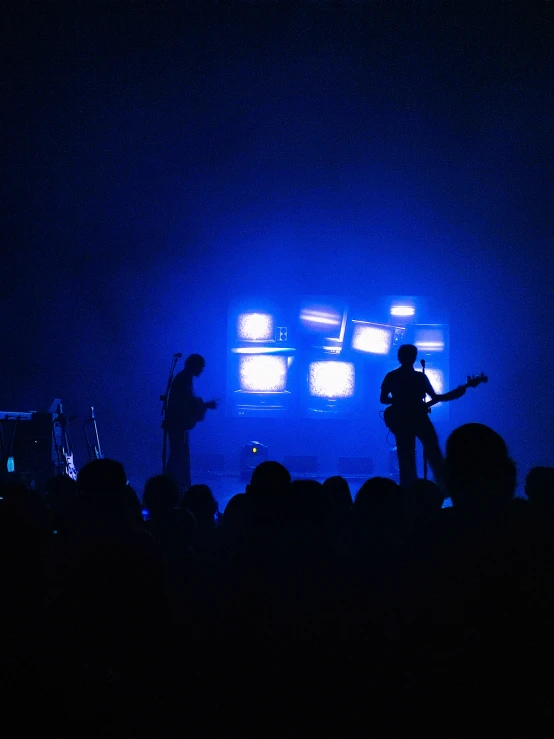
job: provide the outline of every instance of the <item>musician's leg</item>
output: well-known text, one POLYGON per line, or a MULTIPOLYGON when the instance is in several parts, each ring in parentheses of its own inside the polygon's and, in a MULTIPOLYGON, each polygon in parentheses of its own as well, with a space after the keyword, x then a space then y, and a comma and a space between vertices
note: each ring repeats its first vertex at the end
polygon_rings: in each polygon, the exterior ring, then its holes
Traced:
POLYGON ((396 440, 400 478, 400 484, 405 487, 410 487, 415 481, 417 477, 415 444, 416 436, 412 430, 409 429, 398 432, 395 436, 396 440))
POLYGON ((187 490, 191 485, 190 455, 189 431, 185 431, 184 437, 183 450, 183 476, 184 490, 187 490))
POLYGON ((188 458, 188 432, 168 432, 169 450, 169 456, 166 468, 166 475, 174 480, 178 487, 180 496, 184 493, 186 487, 190 486, 190 470, 187 477, 187 470, 186 461, 188 458))
POLYGON ((417 435, 424 447, 426 455, 436 483, 438 484, 442 491, 446 493, 444 482, 444 459, 439 444, 437 433, 430 419, 426 417, 419 426, 417 430, 417 435))

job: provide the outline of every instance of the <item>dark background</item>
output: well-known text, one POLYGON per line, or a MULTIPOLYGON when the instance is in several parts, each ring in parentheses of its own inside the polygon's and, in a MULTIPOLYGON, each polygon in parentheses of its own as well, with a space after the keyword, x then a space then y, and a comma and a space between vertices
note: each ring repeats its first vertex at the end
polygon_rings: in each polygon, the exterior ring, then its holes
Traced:
MULTIPOLYGON (((54 397, 62 398, 66 412, 80 416, 72 426, 78 466, 85 462, 81 424, 94 404, 105 454, 123 460, 135 486, 160 468, 160 402, 173 352, 202 352, 209 366, 197 386, 201 395, 225 395, 227 302, 244 294, 345 294, 359 300, 388 294, 429 296, 451 316, 451 382, 458 384, 468 372, 487 371, 491 381, 452 406, 451 427, 471 419, 488 423, 504 435, 523 475, 532 464, 553 463, 552 334, 553 247, 552 242, 552 108, 554 3, 550 2, 228 2, 82 2, 25 2, 11 8, 3 18, 0 42, 2 94, 2 205, 0 410, 46 409, 54 397)), ((380 454, 385 436, 377 425, 311 424, 254 426, 213 413, 194 433, 193 451, 221 451, 232 461, 252 434, 269 444, 276 457, 283 453, 380 454)))

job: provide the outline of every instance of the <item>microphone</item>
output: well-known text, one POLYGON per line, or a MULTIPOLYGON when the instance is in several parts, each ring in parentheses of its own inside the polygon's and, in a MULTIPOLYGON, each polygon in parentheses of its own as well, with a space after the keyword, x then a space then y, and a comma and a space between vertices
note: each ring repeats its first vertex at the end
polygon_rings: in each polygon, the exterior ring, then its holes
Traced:
POLYGON ((183 356, 182 353, 175 353, 173 356, 177 358, 181 358, 183 356))
POLYGON ((425 359, 421 359, 420 362, 421 365, 424 371, 426 363, 425 359))

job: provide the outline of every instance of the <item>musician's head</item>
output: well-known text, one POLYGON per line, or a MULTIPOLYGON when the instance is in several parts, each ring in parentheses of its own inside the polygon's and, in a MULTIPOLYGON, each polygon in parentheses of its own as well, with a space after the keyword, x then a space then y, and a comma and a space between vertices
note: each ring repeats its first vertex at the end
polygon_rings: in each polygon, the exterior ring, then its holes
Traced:
POLYGON ((399 361, 401 365, 406 366, 413 366, 417 358, 417 347, 411 344, 404 344, 399 347, 397 356, 399 361))
POLYGON ((201 374, 204 369, 206 363, 204 359, 201 355, 197 354, 190 354, 185 361, 185 370, 191 374, 192 376, 197 377, 201 374))

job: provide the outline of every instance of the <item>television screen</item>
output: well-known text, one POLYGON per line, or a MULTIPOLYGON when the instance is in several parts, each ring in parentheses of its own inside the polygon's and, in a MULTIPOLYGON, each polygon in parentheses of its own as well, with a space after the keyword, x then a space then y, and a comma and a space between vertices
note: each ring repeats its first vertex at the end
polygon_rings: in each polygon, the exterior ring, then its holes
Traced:
POLYGON ((301 306, 299 317, 301 327, 309 334, 312 334, 322 339, 340 343, 343 341, 346 322, 346 310, 344 306, 337 304, 321 302, 304 301, 301 306))
POLYGON ((240 391, 253 393, 276 392, 284 392, 286 389, 288 364, 286 356, 276 355, 258 354, 254 355, 243 355, 239 357, 239 375, 240 391))
MULTIPOLYGON (((239 295, 229 303, 227 318, 226 405, 226 413, 231 417, 268 418, 366 418, 372 402, 378 403, 380 385, 389 365, 394 365, 398 346, 404 343, 417 344, 421 358, 426 357, 429 379, 439 394, 449 385, 449 326, 422 312, 419 298, 404 296, 375 297, 364 295, 363 299, 345 295, 308 293, 295 296, 283 289, 280 295, 239 295)), ((437 419, 447 417, 449 403, 438 404, 437 419)))
POLYGON ((444 351, 446 344, 446 334, 445 327, 429 325, 430 326, 416 326, 414 329, 414 340, 413 342, 420 352, 428 353, 431 352, 439 352, 444 351))
POLYGON ((390 313, 391 316, 400 317, 413 317, 415 314, 415 306, 412 304, 400 303, 396 303, 391 306, 390 313))
POLYGON ((323 361, 314 361, 309 364, 308 373, 308 387, 309 393, 312 397, 321 398, 349 398, 354 395, 355 385, 355 371, 354 364, 350 362, 322 360, 323 361))
POLYGON ((388 355, 391 349, 394 337, 395 327, 359 321, 353 321, 352 346, 353 349, 364 353, 380 355, 388 355))
POLYGON ((237 337, 239 341, 274 341, 274 320, 273 316, 267 313, 255 312, 246 312, 239 315, 237 321, 237 337))
POLYGON ((425 372, 433 388, 437 394, 442 394, 446 392, 445 379, 443 371, 439 369, 435 368, 431 368, 427 367, 425 372))

